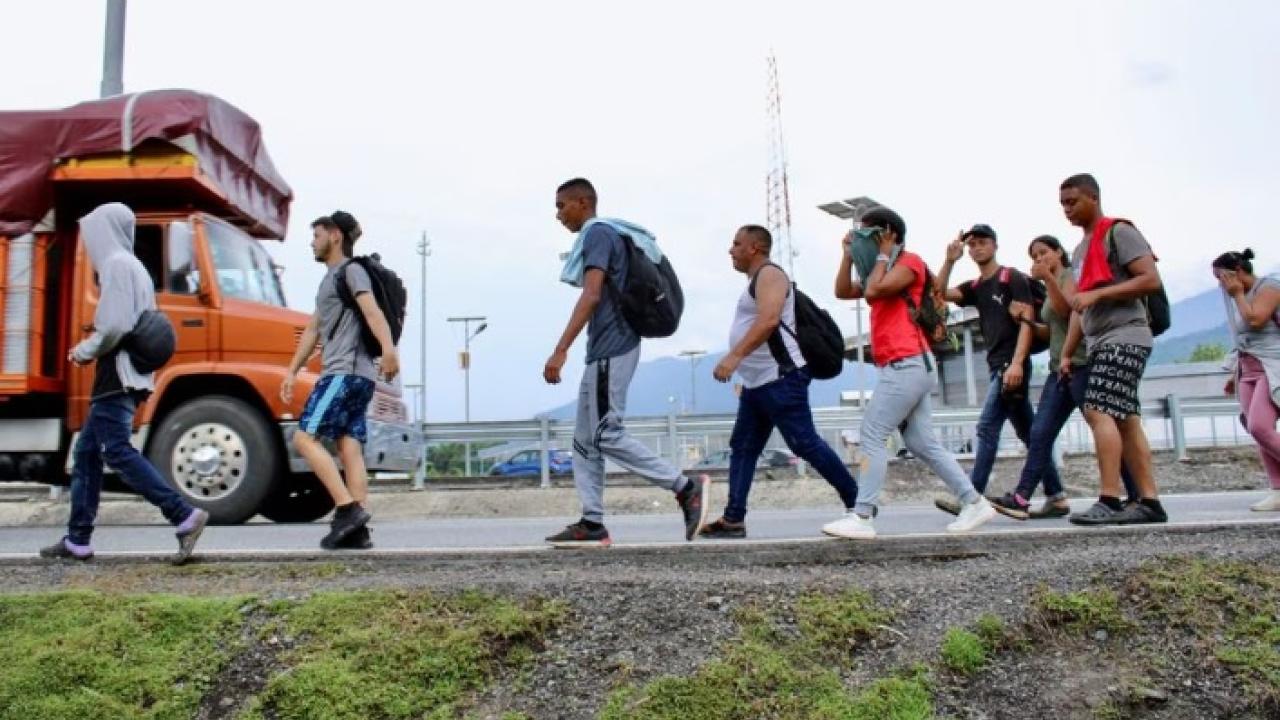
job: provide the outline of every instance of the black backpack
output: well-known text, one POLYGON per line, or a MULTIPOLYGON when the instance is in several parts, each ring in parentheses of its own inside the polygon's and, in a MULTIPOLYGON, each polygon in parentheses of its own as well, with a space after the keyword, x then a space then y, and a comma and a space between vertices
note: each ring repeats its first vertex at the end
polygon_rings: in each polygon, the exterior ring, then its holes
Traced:
MULTIPOLYGON (((820 307, 808 296, 791 283, 790 289, 794 296, 795 329, 789 327, 782 322, 767 341, 771 354, 783 369, 794 367, 784 345, 780 330, 784 330, 795 339, 811 376, 816 379, 825 380, 838 377, 843 368, 845 343, 840 329, 828 312, 820 307)), ((749 282, 749 294, 754 299, 757 274, 749 282)))
MULTIPOLYGON (((336 290, 346 309, 355 312, 360 324, 362 345, 371 357, 378 358, 383 354, 381 344, 373 333, 349 288, 346 275, 348 265, 354 263, 365 269, 370 279, 371 293, 388 324, 394 342, 398 344, 403 330, 408 298, 406 286, 396 273, 382 265, 380 256, 375 253, 370 255, 351 258, 341 265, 335 277, 336 290)), ((332 340, 337 330, 338 323, 334 323, 328 338, 332 340)))
POLYGON ((142 374, 149 374, 155 372, 165 365, 173 356, 176 350, 176 332, 171 322, 165 314, 157 310, 144 310, 133 329, 125 337, 122 344, 135 370, 142 374))
MULTIPOLYGON (((1171 305, 1162 281, 1160 289, 1146 296, 1142 300, 1147 312, 1149 324, 1153 337, 1159 336, 1169 329, 1171 325, 1171 305)), ((1118 218, 1108 231, 1105 239, 1108 254, 1107 259, 1109 264, 1113 267, 1119 267, 1117 252, 1113 238, 1114 228, 1119 222, 1132 223, 1118 218)))
POLYGON ((684 298, 678 278, 666 254, 658 264, 653 263, 629 235, 620 232, 628 259, 626 278, 623 288, 609 284, 619 305, 622 316, 639 336, 647 338, 662 338, 674 334, 678 328, 684 305, 684 298))

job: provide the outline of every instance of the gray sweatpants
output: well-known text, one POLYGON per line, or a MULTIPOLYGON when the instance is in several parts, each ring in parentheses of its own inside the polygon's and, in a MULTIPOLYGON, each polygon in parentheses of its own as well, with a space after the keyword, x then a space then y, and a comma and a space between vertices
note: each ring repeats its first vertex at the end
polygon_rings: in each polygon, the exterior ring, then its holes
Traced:
POLYGON ((684 484, 681 472, 626 432, 623 422, 627 392, 638 363, 641 348, 637 347, 624 355, 588 363, 585 368, 580 388, 574 438, 574 475, 576 487, 583 507, 582 518, 595 522, 603 522, 604 511, 605 462, 606 458, 628 471, 644 477, 660 487, 674 491, 684 484))
POLYGON ((924 461, 944 482, 950 491, 965 504, 975 502, 981 497, 952 453, 945 448, 934 432, 931 418, 932 410, 930 393, 936 382, 936 376, 926 367, 924 354, 894 362, 880 368, 878 380, 861 425, 861 450, 867 458, 865 469, 859 478, 859 493, 856 511, 863 516, 873 515, 885 480, 888 462, 887 442, 891 434, 906 422, 901 432, 904 444, 917 457, 924 461))

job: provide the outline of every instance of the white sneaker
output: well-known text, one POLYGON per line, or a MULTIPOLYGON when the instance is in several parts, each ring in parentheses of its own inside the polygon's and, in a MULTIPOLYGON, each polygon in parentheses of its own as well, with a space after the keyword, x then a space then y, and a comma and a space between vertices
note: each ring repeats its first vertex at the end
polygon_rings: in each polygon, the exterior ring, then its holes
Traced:
POLYGON ((1259 502, 1250 506, 1251 510, 1261 512, 1280 511, 1280 490, 1272 490, 1269 495, 1259 502))
POLYGON ((822 531, 828 535, 849 539, 873 539, 877 536, 872 519, 862 517, 850 509, 842 518, 826 524, 822 527, 822 531))
POLYGON ((955 521, 947 525, 947 531, 956 533, 967 532, 974 530, 997 516, 997 510, 983 497, 978 502, 964 505, 955 521))

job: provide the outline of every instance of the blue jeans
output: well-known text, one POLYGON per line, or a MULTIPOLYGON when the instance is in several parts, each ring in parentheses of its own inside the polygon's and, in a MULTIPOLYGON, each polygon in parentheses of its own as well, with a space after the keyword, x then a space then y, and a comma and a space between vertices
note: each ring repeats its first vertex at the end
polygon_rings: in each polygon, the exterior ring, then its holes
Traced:
MULTIPOLYGON (((1057 372, 1046 380, 1031 430, 1027 457, 1016 492, 1025 500, 1030 500, 1038 484, 1043 480, 1045 494, 1051 498, 1063 493, 1063 487, 1053 462, 1052 451, 1057 438, 1071 415, 1082 404, 1089 379, 1089 366, 1075 367, 1069 379, 1064 379, 1057 372)), ((1129 499, 1139 499, 1131 474, 1122 463, 1121 474, 1129 499)))
POLYGON ((792 452, 807 462, 837 490, 846 509, 853 509, 857 501, 858 489, 855 479, 835 451, 818 435, 813 421, 808 392, 811 377, 805 368, 788 372, 777 380, 756 388, 744 389, 740 395, 738 411, 730 442, 729 497, 723 519, 732 522, 742 522, 746 514, 748 497, 758 461, 775 426, 792 452))
MULTIPOLYGON (((976 455, 970 478, 975 489, 980 493, 984 493, 995 461, 1002 429, 1006 420, 1012 423, 1017 436, 1025 445, 1030 446, 1030 435, 1033 419, 1033 413, 1029 397, 1024 395, 1012 400, 1003 394, 1003 370, 992 370, 987 397, 976 429, 977 441, 976 455)), ((1046 483, 1061 484, 1056 469, 1051 463, 1044 471, 1046 483)), ((1022 382, 1030 383, 1029 372, 1022 382)))
POLYGON ((104 462, 118 472, 127 485, 157 507, 171 524, 178 525, 190 515, 193 509, 162 477, 152 464, 131 444, 132 424, 137 404, 130 395, 119 394, 92 401, 89 413, 73 451, 74 463, 71 478, 71 510, 67 537, 74 544, 89 545, 100 500, 104 462))

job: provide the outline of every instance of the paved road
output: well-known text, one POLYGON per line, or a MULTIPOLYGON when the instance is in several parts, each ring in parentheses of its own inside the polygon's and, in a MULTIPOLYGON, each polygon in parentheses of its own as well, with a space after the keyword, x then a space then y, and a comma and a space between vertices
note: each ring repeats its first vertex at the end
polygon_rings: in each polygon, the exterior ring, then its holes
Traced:
MULTIPOLYGON (((542 537, 559 529, 573 518, 428 519, 374 522, 374 538, 379 551, 404 552, 478 550, 525 550, 546 547, 542 537)), ((325 524, 293 525, 253 523, 236 527, 211 527, 205 532, 197 552, 204 554, 229 554, 262 553, 287 555, 318 550, 318 541, 327 529, 325 524)), ((1165 496, 1164 501, 1170 516, 1170 529, 1213 525, 1280 524, 1280 513, 1252 513, 1247 507, 1262 497, 1261 493, 1215 493, 1165 496)), ((821 540, 820 526, 834 517, 830 510, 804 509, 752 512, 749 518, 750 542, 821 540)), ((175 546, 171 528, 161 525, 105 526, 98 529, 94 543, 100 556, 165 553, 175 546)), ((683 545, 682 529, 676 514, 616 516, 607 519, 615 545, 683 545)), ((951 517, 927 505, 903 505, 884 508, 876 525, 882 537, 927 537, 943 533, 951 517)), ((37 548, 58 538, 60 528, 0 527, 0 559, 12 561, 31 556, 37 548)), ((1042 531, 1082 534, 1099 530, 1072 526, 1063 519, 1020 522, 1000 516, 978 532, 985 535, 1042 531)), ((1077 511, 1089 505, 1089 498, 1072 502, 1077 511)), ((720 541, 739 545, 743 541, 720 541)))

